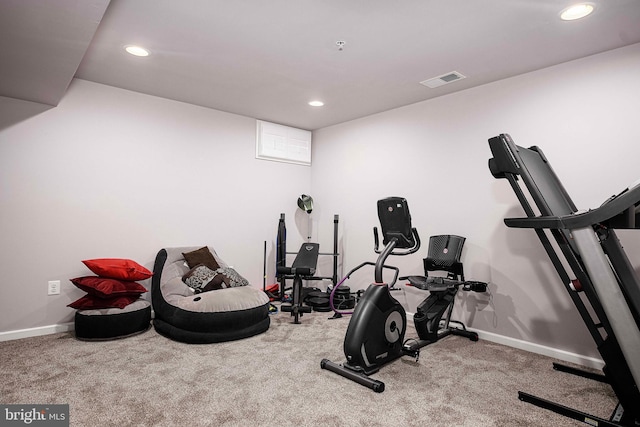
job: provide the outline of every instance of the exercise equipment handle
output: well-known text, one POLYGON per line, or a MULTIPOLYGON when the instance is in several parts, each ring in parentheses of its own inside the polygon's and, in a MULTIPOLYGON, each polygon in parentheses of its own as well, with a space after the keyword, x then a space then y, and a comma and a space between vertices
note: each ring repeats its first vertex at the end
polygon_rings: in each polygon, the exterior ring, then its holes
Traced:
POLYGON ((380 253, 379 250, 379 239, 377 226, 373 228, 374 240, 374 249, 375 253, 380 253))
POLYGON ((383 283, 383 270, 385 261, 395 248, 397 243, 397 238, 392 238, 382 251, 377 260, 375 265, 375 269, 374 273, 375 283, 383 283))
MULTIPOLYGON (((421 245, 421 241, 418 233, 416 228, 412 228, 412 233, 415 244, 410 248, 403 251, 398 250, 398 251, 392 253, 392 255, 396 255, 401 256, 412 254, 416 252, 420 249, 421 245)), ((381 254, 379 247, 379 239, 377 226, 373 228, 374 240, 374 253, 381 254)))

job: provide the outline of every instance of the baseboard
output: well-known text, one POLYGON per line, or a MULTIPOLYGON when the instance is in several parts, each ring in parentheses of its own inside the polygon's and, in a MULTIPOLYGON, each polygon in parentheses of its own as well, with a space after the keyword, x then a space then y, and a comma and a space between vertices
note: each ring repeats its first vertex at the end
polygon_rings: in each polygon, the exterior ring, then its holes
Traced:
POLYGON ((74 329, 74 322, 68 322, 68 323, 44 326, 40 327, 4 332, 0 332, 0 342, 32 337, 50 334, 73 331, 74 329))
MULTIPOLYGON (((58 324, 39 327, 5 332, 0 332, 0 342, 45 335, 57 333, 73 331, 75 328, 75 322, 67 322, 69 323, 58 324)), ((151 318, 155 319, 155 313, 152 309, 151 318)))
MULTIPOLYGON (((477 333, 480 339, 496 343, 542 355, 555 358, 566 362, 575 363, 579 365, 596 369, 602 369, 604 362, 599 359, 585 356, 517 339, 479 330, 468 328, 468 329, 477 333)), ((5 332, 0 332, 0 342, 5 341, 71 331, 74 330, 74 322, 67 323, 5 332)), ((408 317, 412 319, 412 313, 408 313, 408 317)))
MULTIPOLYGON (((558 359, 565 362, 574 363, 582 366, 601 370, 604 365, 603 360, 545 346, 518 339, 512 338, 472 328, 466 328, 469 330, 477 333, 481 340, 489 341, 530 352, 558 359)), ((407 317, 412 321, 413 317, 413 313, 407 313, 407 317)))
POLYGON ((511 347, 554 358, 567 362, 574 363, 579 365, 596 369, 602 369, 604 365, 603 360, 578 354, 541 345, 521 340, 478 330, 471 328, 467 328, 477 333, 480 339, 505 345, 511 347))

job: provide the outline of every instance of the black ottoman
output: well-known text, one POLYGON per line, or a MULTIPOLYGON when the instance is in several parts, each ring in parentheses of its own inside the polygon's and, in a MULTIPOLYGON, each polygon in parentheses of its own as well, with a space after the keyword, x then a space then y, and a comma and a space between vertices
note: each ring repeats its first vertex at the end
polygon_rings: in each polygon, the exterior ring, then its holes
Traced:
POLYGON ((151 303, 143 299, 139 299, 124 308, 113 308, 86 310, 77 310, 75 316, 75 333, 77 339, 84 340, 107 340, 127 337, 147 331, 150 327, 151 315, 151 303))

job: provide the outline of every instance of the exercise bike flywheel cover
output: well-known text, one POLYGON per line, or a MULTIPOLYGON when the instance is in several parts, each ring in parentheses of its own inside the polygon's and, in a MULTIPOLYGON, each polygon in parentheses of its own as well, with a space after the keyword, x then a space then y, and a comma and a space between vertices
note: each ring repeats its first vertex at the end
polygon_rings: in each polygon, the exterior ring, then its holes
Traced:
POLYGON ((385 322, 385 337, 389 343, 395 343, 400 339, 404 324, 403 316, 398 311, 394 311, 390 313, 385 322))
POLYGON ((304 211, 308 214, 312 213, 313 205, 313 200, 311 196, 304 194, 303 194, 298 198, 297 203, 298 207, 304 211))

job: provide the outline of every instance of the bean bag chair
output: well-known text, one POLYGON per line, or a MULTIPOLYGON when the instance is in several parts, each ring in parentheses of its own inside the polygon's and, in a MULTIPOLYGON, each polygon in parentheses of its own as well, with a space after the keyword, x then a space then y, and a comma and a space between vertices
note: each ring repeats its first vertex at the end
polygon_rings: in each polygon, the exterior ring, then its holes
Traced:
POLYGON ((241 339, 256 335, 266 331, 270 326, 269 309, 269 297, 261 290, 249 285, 247 281, 224 262, 211 247, 180 247, 161 249, 157 254, 153 271, 151 296, 153 309, 155 314, 153 325, 159 333, 174 340, 189 343, 213 343, 241 339))

